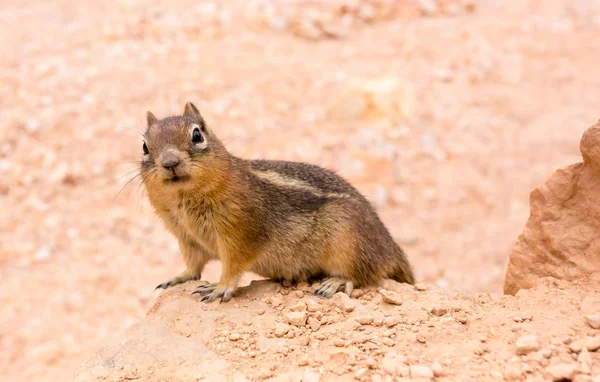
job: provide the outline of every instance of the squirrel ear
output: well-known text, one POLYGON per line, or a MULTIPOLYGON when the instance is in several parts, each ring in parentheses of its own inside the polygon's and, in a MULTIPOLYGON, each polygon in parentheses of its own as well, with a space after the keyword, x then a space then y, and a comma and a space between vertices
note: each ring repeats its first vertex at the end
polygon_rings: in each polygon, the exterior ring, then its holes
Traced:
POLYGON ((152 112, 148 111, 147 112, 146 117, 147 115, 147 121, 148 127, 158 122, 158 119, 154 116, 152 112))
POLYGON ((200 116, 200 112, 199 111, 191 102, 188 102, 185 104, 184 113, 183 115, 189 117, 193 117, 200 116))

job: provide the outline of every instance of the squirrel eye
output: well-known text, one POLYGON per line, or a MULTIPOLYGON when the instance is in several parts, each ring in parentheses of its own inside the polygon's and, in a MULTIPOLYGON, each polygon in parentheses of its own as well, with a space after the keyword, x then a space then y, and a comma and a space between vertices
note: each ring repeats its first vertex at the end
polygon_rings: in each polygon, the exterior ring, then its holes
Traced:
POLYGON ((204 140, 204 138, 200 132, 201 131, 197 128, 196 127, 193 131, 192 136, 192 141, 194 144, 203 142, 204 140))
POLYGON ((143 151, 144 155, 148 155, 149 153, 148 147, 147 146, 145 142, 143 144, 143 151))

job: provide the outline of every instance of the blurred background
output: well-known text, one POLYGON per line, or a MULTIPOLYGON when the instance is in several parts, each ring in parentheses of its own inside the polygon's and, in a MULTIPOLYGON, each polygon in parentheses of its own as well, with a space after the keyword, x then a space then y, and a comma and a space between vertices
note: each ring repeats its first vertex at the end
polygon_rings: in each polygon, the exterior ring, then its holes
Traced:
MULTIPOLYGON (((337 0, 109 1, 0 1, 0 7, 0 255, 0 376, 4 380, 66 380, 77 365, 106 341, 143 317, 158 294, 153 287, 184 269, 175 240, 152 213, 136 174, 141 153, 146 109, 161 117, 182 113, 184 102, 193 101, 233 154, 247 158, 287 159, 319 164, 340 172, 370 199, 414 265, 419 281, 469 292, 500 292, 508 254, 528 216, 528 192, 546 179, 553 170, 580 160, 578 144, 582 132, 599 118, 600 1, 584 0, 337 0)), ((217 281, 220 269, 216 262, 202 276, 217 281)))

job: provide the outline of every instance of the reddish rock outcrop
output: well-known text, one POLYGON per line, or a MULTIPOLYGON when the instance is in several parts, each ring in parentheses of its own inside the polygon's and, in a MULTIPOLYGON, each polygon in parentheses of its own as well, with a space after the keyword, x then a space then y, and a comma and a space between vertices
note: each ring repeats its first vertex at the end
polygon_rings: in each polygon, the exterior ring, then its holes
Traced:
POLYGON ((530 196, 530 217, 511 254, 505 279, 504 290, 505 294, 514 294, 521 289, 533 287, 540 278, 548 276, 571 281, 584 278, 596 281, 600 280, 600 120, 596 125, 588 129, 581 139, 580 148, 584 161, 556 171, 543 185, 533 191, 530 196))

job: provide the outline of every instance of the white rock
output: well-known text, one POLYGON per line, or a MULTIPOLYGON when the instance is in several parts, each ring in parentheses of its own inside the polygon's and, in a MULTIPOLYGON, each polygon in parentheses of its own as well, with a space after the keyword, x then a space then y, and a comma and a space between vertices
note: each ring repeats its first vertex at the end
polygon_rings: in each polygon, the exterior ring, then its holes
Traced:
POLYGON ((524 355, 536 351, 540 349, 540 345, 537 336, 531 335, 526 335, 528 336, 523 336, 519 338, 516 342, 516 353, 519 355, 524 355))
POLYGON ((410 372, 411 378, 416 379, 432 379, 434 378, 434 374, 433 370, 429 367, 420 365, 412 365, 414 366, 410 366, 410 372))
POLYGON ((289 324, 296 326, 303 326, 305 325, 307 320, 307 316, 306 312, 289 312, 284 315, 289 324))
POLYGON ((585 317, 588 324, 588 325, 594 329, 600 329, 600 313, 596 313, 598 314, 592 314, 588 315, 585 317))
POLYGON ((570 363, 568 364, 564 363, 562 364, 558 364, 552 365, 546 368, 547 373, 549 374, 553 381, 571 380, 577 371, 578 366, 574 363, 570 363))
POLYGON ((337 292, 333 297, 333 302, 337 307, 345 312, 352 312, 355 308, 355 304, 347 294, 342 292, 337 292))

